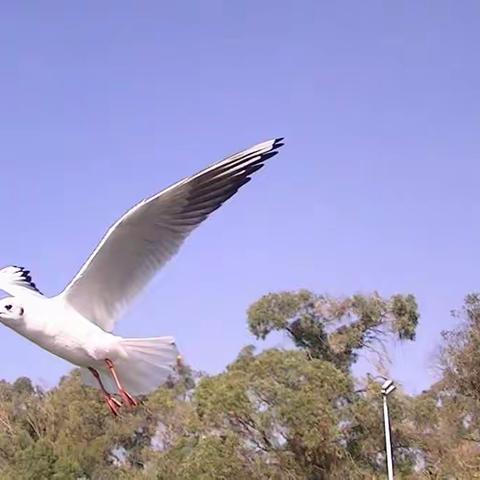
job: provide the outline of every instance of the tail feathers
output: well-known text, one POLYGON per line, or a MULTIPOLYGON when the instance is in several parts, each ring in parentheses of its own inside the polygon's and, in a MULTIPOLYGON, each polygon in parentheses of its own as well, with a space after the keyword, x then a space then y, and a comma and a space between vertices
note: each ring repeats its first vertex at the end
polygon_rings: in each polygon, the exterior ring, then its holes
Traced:
MULTIPOLYGON (((114 362, 115 369, 121 383, 128 392, 133 395, 140 395, 149 393, 167 381, 173 373, 179 357, 179 353, 175 344, 173 337, 155 337, 151 338, 130 338, 121 340, 121 346, 126 354, 126 358, 120 358, 114 362)), ((107 369, 98 369, 100 375, 106 390, 114 394, 117 389, 107 369)), ((85 384, 98 387, 98 384, 89 371, 82 369, 82 378, 85 384)))

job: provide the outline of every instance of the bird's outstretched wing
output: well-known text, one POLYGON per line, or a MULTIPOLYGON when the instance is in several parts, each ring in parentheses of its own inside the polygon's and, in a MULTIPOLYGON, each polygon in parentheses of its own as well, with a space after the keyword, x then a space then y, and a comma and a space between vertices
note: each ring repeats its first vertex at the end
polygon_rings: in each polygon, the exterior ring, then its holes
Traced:
POLYGON ((276 154, 282 139, 275 139, 257 145, 227 158, 207 168, 195 175, 182 180, 154 196, 141 202, 129 211, 113 225, 76 276, 61 294, 66 302, 81 314, 107 331, 112 331, 115 322, 123 310, 157 272, 178 250, 188 235, 211 213, 237 192, 240 187, 249 181, 252 174, 263 166, 265 161, 276 154))
POLYGON ((30 272, 22 267, 14 266, 9 266, 0 270, 0 289, 12 296, 19 297, 26 294, 43 295, 36 286, 31 277, 30 272))

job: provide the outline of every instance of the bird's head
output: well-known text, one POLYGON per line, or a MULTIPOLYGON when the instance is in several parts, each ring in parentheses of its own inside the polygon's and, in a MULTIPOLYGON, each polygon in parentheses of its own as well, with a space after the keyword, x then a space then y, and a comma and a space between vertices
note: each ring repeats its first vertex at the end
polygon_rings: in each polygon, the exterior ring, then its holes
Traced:
POLYGON ((10 322, 14 322, 23 319, 24 313, 24 309, 20 303, 14 298, 5 298, 0 301, 0 321, 7 323, 10 322))

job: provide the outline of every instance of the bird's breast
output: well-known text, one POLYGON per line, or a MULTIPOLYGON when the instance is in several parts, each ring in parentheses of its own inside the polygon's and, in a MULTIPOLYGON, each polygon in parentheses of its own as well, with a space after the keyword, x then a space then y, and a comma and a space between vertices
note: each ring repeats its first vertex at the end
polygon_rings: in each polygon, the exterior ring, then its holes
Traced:
POLYGON ((46 350, 78 366, 90 366, 92 362, 104 357, 108 354, 109 337, 115 338, 81 316, 75 318, 66 311, 44 308, 36 314, 27 316, 23 325, 18 325, 17 331, 30 340, 46 350))

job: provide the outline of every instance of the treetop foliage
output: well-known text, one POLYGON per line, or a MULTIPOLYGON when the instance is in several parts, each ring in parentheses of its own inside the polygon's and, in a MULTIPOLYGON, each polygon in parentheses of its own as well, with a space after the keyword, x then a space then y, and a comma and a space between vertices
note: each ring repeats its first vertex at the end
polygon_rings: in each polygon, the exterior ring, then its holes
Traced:
POLYGON ((414 340, 419 317, 416 301, 412 295, 395 295, 385 300, 377 294, 368 295, 354 295, 348 298, 337 299, 322 295, 317 295, 306 290, 295 292, 272 293, 264 296, 248 309, 248 323, 250 331, 258 338, 264 339, 273 331, 284 331, 289 335, 295 346, 306 351, 313 358, 323 359, 332 362, 340 369, 349 369, 357 359, 359 350, 372 348, 377 344, 381 344, 389 332, 402 340, 414 340))

